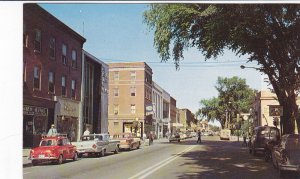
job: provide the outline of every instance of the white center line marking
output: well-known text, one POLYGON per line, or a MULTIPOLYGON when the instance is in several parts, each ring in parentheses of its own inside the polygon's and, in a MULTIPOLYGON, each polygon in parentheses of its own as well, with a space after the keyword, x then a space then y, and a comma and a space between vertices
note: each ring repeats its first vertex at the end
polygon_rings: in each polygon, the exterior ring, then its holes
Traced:
POLYGON ((146 177, 152 173, 166 165, 179 157, 186 152, 190 151, 192 149, 197 146, 192 146, 184 150, 183 151, 178 153, 174 156, 172 156, 152 166, 145 169, 133 176, 128 179, 131 179, 137 178, 141 179, 146 177))
POLYGON ((24 173, 23 174, 23 175, 31 173, 32 172, 26 172, 24 173))

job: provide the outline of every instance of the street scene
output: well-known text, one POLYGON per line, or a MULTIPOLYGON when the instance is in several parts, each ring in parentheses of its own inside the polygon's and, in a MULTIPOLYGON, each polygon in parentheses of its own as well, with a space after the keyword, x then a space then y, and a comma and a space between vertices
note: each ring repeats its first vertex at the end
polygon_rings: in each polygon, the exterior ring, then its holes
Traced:
MULTIPOLYGON (((7 141, 20 142, 22 156, 13 152, 12 147, 1 149, 3 161, 7 161, 7 169, 12 165, 20 167, 23 179, 44 178, 75 178, 134 179, 171 178, 186 179, 245 178, 300 179, 300 74, 300 5, 296 3, 292 4, 257 4, 159 3, 150 3, 22 3, 22 71, 21 98, 20 130, 8 131, 0 142, 7 141), (17 165, 14 159, 7 160, 12 152, 20 158, 23 165, 17 165)), ((4 173, 4 178, 15 178, 12 170, 7 170, 9 174, 4 173)), ((0 101, 8 101, 5 94, 0 101)))
POLYGON ((279 178, 278 172, 274 168, 271 163, 266 163, 261 155, 255 156, 249 155, 247 147, 242 147, 241 142, 233 141, 220 141, 218 136, 203 136, 201 144, 196 143, 197 138, 190 138, 178 143, 171 143, 166 139, 161 139, 154 142, 154 145, 148 146, 144 146, 140 149, 131 151, 125 151, 118 154, 109 154, 104 157, 96 157, 94 156, 82 158, 75 162, 69 161, 59 166, 47 164, 31 167, 25 167, 23 171, 24 178, 105 178, 109 179, 122 178, 128 178, 132 179, 141 178, 191 178, 195 179, 200 178, 253 178, 254 175, 257 178, 279 178))

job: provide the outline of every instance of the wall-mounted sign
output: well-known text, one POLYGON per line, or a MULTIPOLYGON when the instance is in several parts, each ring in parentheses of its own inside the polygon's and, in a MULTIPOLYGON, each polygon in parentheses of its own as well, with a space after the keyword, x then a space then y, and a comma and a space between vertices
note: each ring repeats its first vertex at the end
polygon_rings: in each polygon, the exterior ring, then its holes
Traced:
POLYGON ((269 116, 282 116, 283 114, 283 107, 279 105, 270 105, 269 108, 269 116))
POLYGON ((48 110, 47 108, 32 106, 27 105, 23 105, 23 114, 26 115, 44 116, 48 116, 48 110))

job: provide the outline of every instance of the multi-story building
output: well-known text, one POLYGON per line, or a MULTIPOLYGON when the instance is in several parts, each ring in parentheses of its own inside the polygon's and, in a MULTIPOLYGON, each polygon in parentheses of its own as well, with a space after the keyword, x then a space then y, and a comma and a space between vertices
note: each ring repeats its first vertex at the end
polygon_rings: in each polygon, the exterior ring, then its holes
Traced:
POLYGON ((108 129, 110 134, 113 134, 123 132, 131 132, 136 133, 140 136, 151 131, 152 127, 152 69, 144 62, 129 62, 127 63, 109 63, 109 101, 108 124, 108 129), (151 112, 147 112, 147 109, 151 109, 151 112))
MULTIPOLYGON (((269 90, 262 90, 257 93, 254 100, 251 113, 251 117, 253 121, 254 126, 264 126, 262 125, 274 126, 273 121, 277 119, 276 118, 280 121, 280 115, 282 115, 282 107, 280 107, 280 105, 278 101, 277 95, 269 90)), ((300 105, 300 97, 298 97, 296 102, 299 107, 300 105)), ((276 127, 280 128, 280 124, 276 127)), ((297 126, 295 129, 297 130, 297 126)))
POLYGON ((176 133, 176 125, 180 122, 177 119, 177 114, 176 99, 171 96, 170 97, 170 132, 172 135, 175 131, 176 133))
POLYGON ((167 136, 166 135, 166 133, 170 133, 170 127, 171 129, 170 123, 171 119, 170 118, 170 95, 167 91, 163 90, 163 121, 162 119, 163 127, 163 137, 167 136))
POLYGON ((193 113, 188 109, 179 109, 179 119, 181 124, 183 124, 183 128, 182 126, 181 131, 184 131, 191 130, 191 123, 196 120, 193 113))
POLYGON ((54 123, 60 133, 69 133, 73 131, 77 136, 79 128, 78 125, 81 94, 81 79, 82 49, 83 45, 86 40, 81 36, 52 15, 36 4, 24 4, 23 23, 23 141, 24 147, 30 147, 38 145, 41 135, 46 133, 52 123, 54 123))
POLYGON ((82 88, 81 92, 82 92, 81 98, 82 104, 82 109, 81 113, 82 117, 80 123, 80 134, 82 134, 85 128, 88 127, 91 133, 108 133, 108 78, 109 70, 108 65, 103 62, 87 52, 83 50, 83 60, 82 77, 83 75, 82 82, 82 88))
POLYGON ((163 120, 163 91, 164 91, 157 83, 153 82, 152 90, 152 94, 153 112, 153 130, 158 137, 162 135, 163 127, 162 118, 163 120))

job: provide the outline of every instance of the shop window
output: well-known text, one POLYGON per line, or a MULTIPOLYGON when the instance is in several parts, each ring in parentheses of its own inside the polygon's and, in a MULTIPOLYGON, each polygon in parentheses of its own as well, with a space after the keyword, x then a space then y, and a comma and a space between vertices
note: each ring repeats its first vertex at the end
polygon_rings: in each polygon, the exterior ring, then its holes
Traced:
POLYGON ((62 63, 65 65, 67 65, 67 46, 64 44, 62 44, 62 63))
POLYGON ((76 91, 76 80, 72 80, 71 85, 71 97, 75 99, 76 91))
POLYGON ((131 96, 136 96, 136 87, 132 87, 131 86, 130 91, 131 96))
POLYGON ((72 50, 72 61, 71 65, 73 68, 77 68, 77 54, 76 50, 72 50))
POLYGON ((62 96, 66 96, 66 77, 64 76, 63 75, 61 80, 62 84, 61 82, 62 91, 62 96))
POLYGON ((35 33, 34 46, 34 51, 37 52, 41 52, 41 31, 39 29, 35 29, 35 33))
POLYGON ((50 93, 54 93, 55 88, 54 77, 55 79, 54 75, 54 72, 49 72, 48 81, 48 90, 50 93))
POLYGON ((38 67, 34 67, 34 82, 33 80, 34 84, 34 89, 38 89, 39 91, 40 87, 40 69, 38 67))
POLYGON ((49 43, 50 47, 50 57, 51 59, 55 59, 56 50, 55 52, 56 48, 56 44, 55 39, 56 38, 50 37, 50 43, 49 41, 50 45, 49 43))

